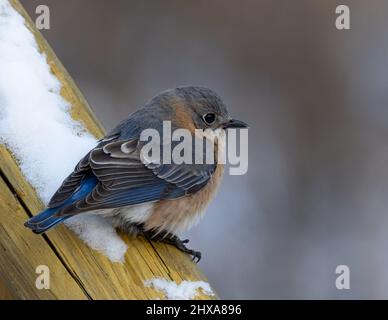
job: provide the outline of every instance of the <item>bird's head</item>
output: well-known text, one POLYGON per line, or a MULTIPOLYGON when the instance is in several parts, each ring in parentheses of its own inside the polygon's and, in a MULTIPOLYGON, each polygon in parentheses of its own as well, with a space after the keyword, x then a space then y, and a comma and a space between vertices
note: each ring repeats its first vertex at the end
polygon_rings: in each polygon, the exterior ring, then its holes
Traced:
POLYGON ((175 125, 179 127, 184 127, 191 130, 198 129, 204 130, 209 129, 216 130, 216 129, 239 128, 246 128, 247 124, 239 120, 234 119, 230 116, 226 107, 220 96, 216 93, 208 88, 197 86, 185 86, 169 90, 162 93, 157 96, 151 101, 151 105, 163 106, 166 114, 170 113, 171 118, 174 119, 175 125))

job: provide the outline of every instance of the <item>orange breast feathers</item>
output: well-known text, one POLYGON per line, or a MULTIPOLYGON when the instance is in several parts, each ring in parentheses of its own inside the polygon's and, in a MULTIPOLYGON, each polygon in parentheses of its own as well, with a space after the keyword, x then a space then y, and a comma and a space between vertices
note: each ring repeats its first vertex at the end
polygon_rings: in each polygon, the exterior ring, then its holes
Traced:
MULTIPOLYGON (((149 218, 144 224, 145 230, 155 230, 162 231, 174 234, 188 229, 197 223, 203 215, 207 206, 214 197, 221 183, 224 170, 224 164, 217 164, 216 169, 206 186, 197 192, 174 200, 162 200, 155 203, 149 218)), ((217 163, 219 152, 224 152, 225 148, 225 130, 220 130, 217 135, 214 145, 215 159, 217 163)))

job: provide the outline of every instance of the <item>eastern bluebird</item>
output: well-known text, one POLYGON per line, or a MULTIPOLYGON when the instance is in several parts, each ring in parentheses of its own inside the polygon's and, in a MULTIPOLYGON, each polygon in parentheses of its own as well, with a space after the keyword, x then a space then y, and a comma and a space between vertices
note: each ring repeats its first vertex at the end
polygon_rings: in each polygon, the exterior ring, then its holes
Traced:
POLYGON ((145 144, 139 139, 143 130, 152 128, 162 133, 163 121, 171 121, 171 129, 185 128, 194 133, 194 129, 220 129, 221 132, 230 127, 243 128, 247 126, 244 122, 230 118, 225 105, 219 96, 211 90, 203 87, 187 86, 162 92, 125 120, 99 141, 98 145, 83 157, 73 171, 63 182, 51 199, 46 210, 28 220, 25 225, 36 233, 42 233, 68 218, 87 212, 93 212, 111 218, 115 226, 133 234, 142 233, 146 238, 171 244, 199 261, 202 253, 188 249, 185 245, 189 240, 180 240, 175 233, 187 229, 202 213, 215 194, 222 178, 224 166, 215 160, 213 164, 202 164, 146 163, 141 160, 140 147, 145 144))

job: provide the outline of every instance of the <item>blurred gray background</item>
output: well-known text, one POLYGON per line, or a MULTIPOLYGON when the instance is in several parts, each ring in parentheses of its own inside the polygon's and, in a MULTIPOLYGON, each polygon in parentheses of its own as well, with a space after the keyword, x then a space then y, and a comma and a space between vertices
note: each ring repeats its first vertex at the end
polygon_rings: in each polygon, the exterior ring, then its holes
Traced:
POLYGON ((23 4, 34 18, 36 5, 47 4, 51 10, 51 30, 43 32, 106 128, 110 129, 160 91, 180 85, 197 84, 208 86, 222 95, 232 115, 250 123, 249 170, 245 176, 226 176, 219 193, 201 224, 188 233, 191 246, 202 251, 204 256, 200 265, 222 298, 388 298, 388 40, 388 1, 306 1, 269 0, 261 1, 185 0, 142 1, 104 0, 23 0, 23 4), (349 4, 351 12, 351 31, 338 31, 335 27, 335 7, 340 4, 349 4), (350 267, 350 290, 337 290, 335 286, 335 267, 344 263, 350 267))

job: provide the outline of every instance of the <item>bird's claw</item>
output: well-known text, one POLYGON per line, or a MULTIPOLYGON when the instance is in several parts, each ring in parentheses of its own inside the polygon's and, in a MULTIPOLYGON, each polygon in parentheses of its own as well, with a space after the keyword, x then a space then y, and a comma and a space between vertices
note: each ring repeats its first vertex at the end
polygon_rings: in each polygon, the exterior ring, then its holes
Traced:
POLYGON ((197 251, 187 248, 185 244, 189 243, 189 239, 180 240, 176 235, 165 237, 163 234, 157 235, 147 232, 143 232, 147 239, 166 243, 174 246, 181 251, 188 254, 192 256, 192 261, 196 262, 197 264, 201 259, 202 255, 201 252, 197 251))
POLYGON ((188 243, 190 241, 187 239, 183 240, 183 241, 178 238, 176 238, 174 245, 180 250, 183 252, 188 254, 192 256, 192 261, 196 262, 197 264, 201 259, 202 255, 201 252, 197 251, 187 248, 184 244, 188 243))
POLYGON ((189 250, 192 252, 190 253, 192 256, 192 261, 195 261, 193 262, 198 263, 201 259, 202 255, 201 252, 192 250, 189 250))

